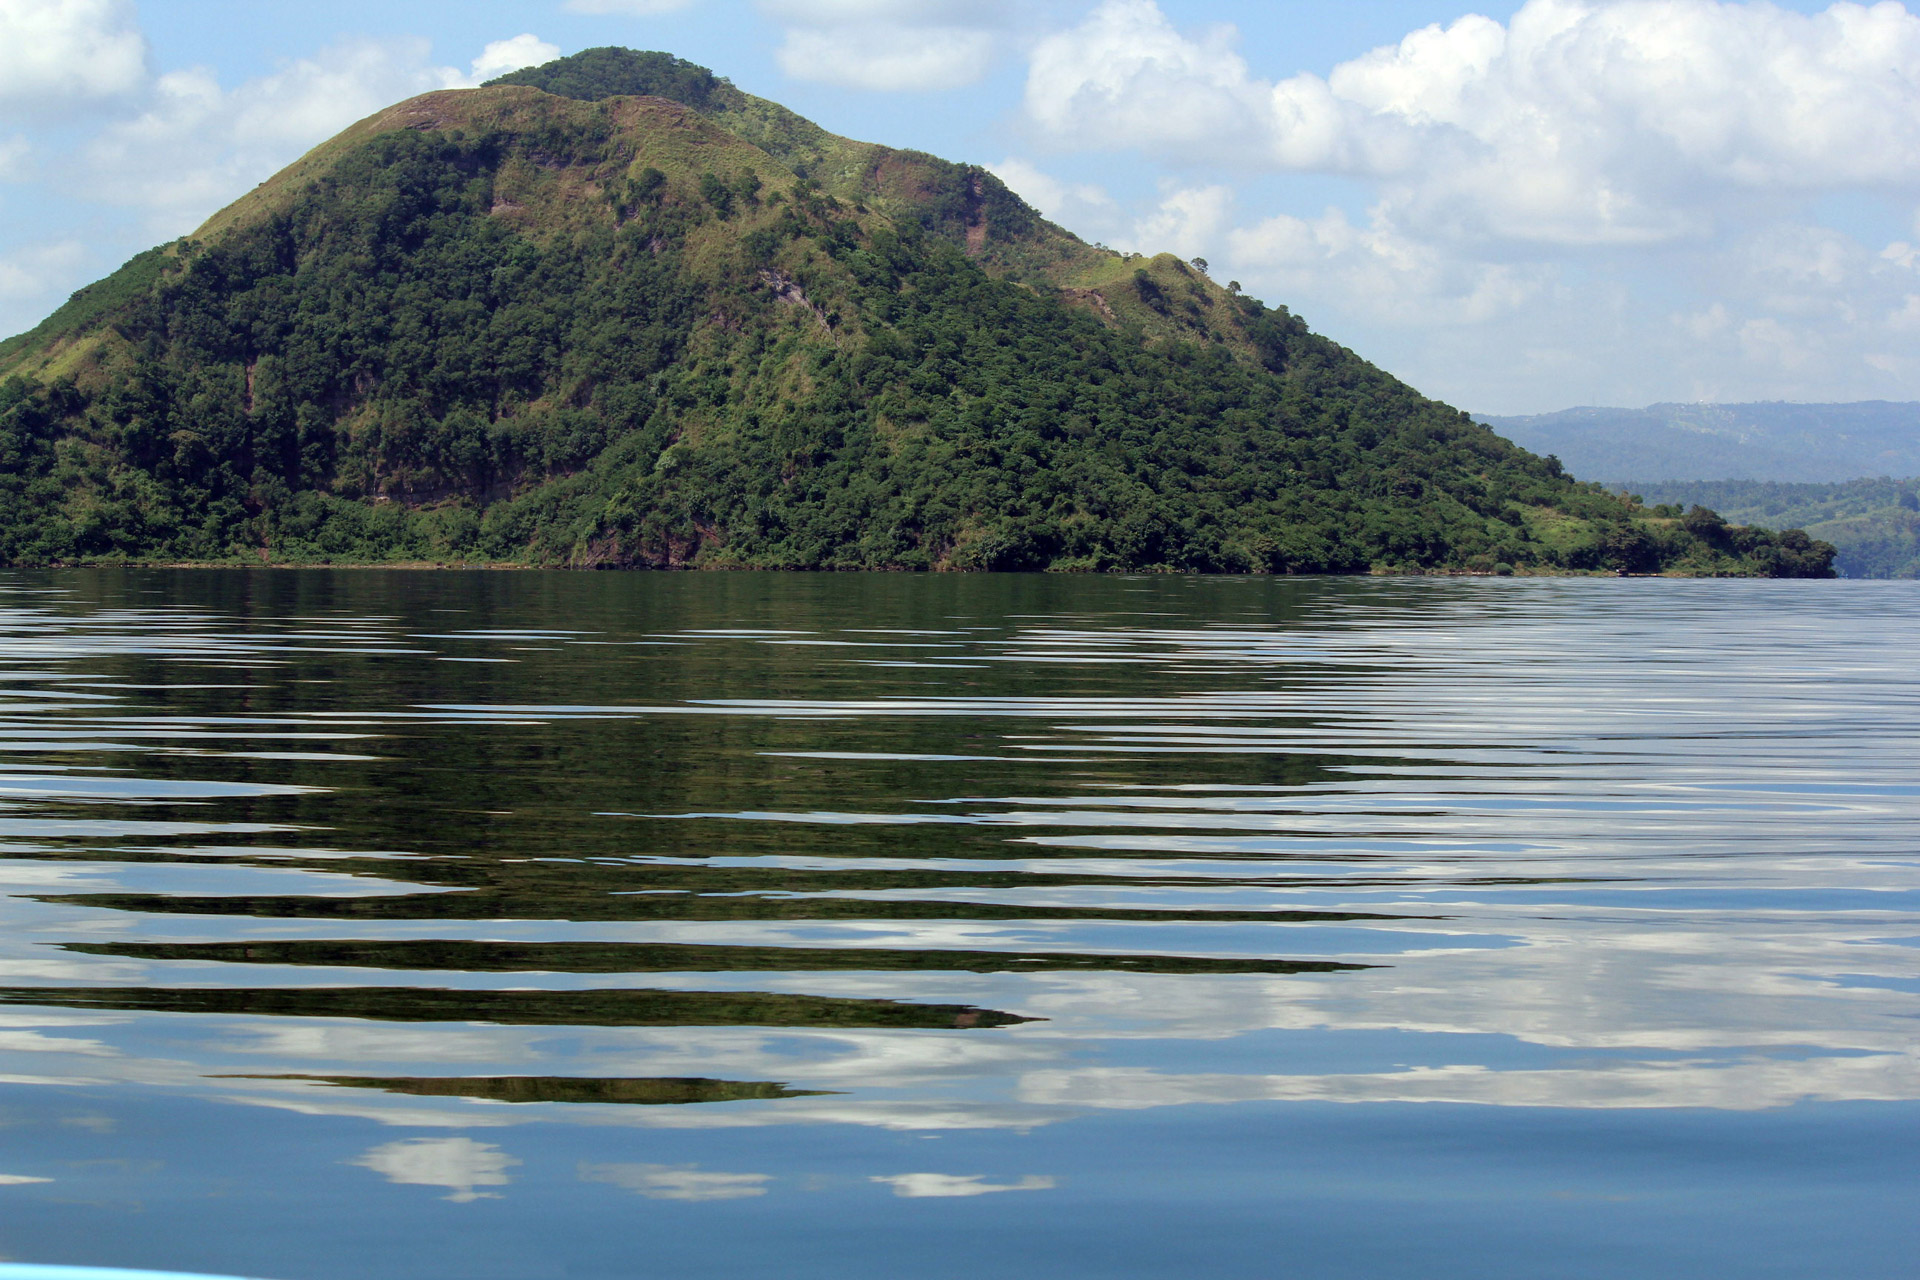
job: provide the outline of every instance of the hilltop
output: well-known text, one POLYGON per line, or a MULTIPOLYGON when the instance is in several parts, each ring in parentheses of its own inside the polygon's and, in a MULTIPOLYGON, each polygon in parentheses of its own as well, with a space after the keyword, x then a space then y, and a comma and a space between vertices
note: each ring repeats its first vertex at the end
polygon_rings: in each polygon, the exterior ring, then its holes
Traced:
POLYGON ((348 128, 180 240, 140 255, 0 350, 0 560, 488 561, 581 566, 1176 570, 1209 572, 1594 571, 1823 575, 1833 552, 1803 535, 1729 526, 1709 511, 1638 507, 1527 452, 1188 262, 1110 253, 1048 223, 983 168, 841 138, 670 55, 603 48, 467 89, 415 97, 348 128))

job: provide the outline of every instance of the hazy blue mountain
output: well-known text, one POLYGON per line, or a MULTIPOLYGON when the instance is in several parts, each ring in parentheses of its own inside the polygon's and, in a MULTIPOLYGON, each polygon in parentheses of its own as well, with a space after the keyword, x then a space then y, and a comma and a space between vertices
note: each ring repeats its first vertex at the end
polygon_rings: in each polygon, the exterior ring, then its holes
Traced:
POLYGON ((1556 455, 1571 474, 1604 482, 1741 480, 1795 482, 1837 482, 1864 477, 1920 475, 1920 403, 1869 401, 1841 404, 1752 403, 1748 404, 1656 404, 1643 409, 1580 407, 1542 415, 1479 418, 1501 434, 1535 453, 1556 455))

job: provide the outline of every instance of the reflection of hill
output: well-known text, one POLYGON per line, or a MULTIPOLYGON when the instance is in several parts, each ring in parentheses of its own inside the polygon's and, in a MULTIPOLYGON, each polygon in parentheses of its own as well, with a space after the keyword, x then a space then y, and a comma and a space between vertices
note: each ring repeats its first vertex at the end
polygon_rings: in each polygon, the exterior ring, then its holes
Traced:
POLYGON ((364 1077, 287 1074, 223 1076, 213 1078, 288 1080, 425 1097, 463 1097, 511 1103, 566 1103, 670 1105, 817 1096, 833 1091, 795 1090, 777 1082, 720 1080, 691 1077, 618 1078, 557 1077, 364 1077))
POLYGON ((912 970, 984 972, 1113 971, 1148 973, 1289 973, 1350 971, 1378 966, 1333 962, 1244 957, 804 947, 767 947, 671 944, 618 944, 583 942, 513 943, 458 940, 285 940, 203 944, 169 943, 66 944, 65 950, 135 959, 476 972, 528 971, 582 973, 769 971, 879 971, 912 970))
MULTIPOLYGON (((34 896, 41 902, 143 913, 317 919, 481 920, 499 919, 599 921, 630 920, 1078 920, 1295 923, 1405 917, 1281 910, 1182 909, 1043 906, 930 899, 660 895, 584 895, 578 898, 561 893, 519 895, 476 892, 334 898, 305 895, 263 896, 204 896, 108 893, 34 896)), ((1365 885, 1365 879, 1349 878, 1347 885, 1365 885)))
POLYGON ((0 1003, 153 1012, 354 1019, 411 1022, 485 1022, 514 1025, 640 1026, 722 1026, 735 1025, 936 1029, 1008 1026, 1037 1019, 964 1005, 907 1003, 883 999, 855 999, 757 992, 710 992, 661 990, 507 991, 388 987, 241 988, 53 988, 0 988, 0 1003))

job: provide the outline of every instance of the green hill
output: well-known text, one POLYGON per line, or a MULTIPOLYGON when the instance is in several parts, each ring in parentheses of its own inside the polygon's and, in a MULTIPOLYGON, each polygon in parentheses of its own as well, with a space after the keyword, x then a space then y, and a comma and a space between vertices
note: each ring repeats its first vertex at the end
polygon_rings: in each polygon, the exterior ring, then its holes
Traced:
POLYGON ((1730 518, 1775 526, 1790 524, 1838 548, 1834 566, 1844 576, 1854 578, 1920 578, 1920 477, 1898 480, 1882 477, 1824 484, 1744 481, 1635 483, 1624 486, 1649 502, 1681 505, 1706 504, 1726 513, 1730 518))
POLYGON ((983 169, 840 138, 670 55, 597 49, 475 89, 425 94, 354 125, 217 215, 191 237, 145 253, 0 349, 0 561, 150 560, 311 562, 478 561, 585 566, 1273 571, 1481 570, 1825 575, 1832 550, 1805 538, 1638 508, 1529 454, 1186 262, 1111 254, 1046 222, 983 169))

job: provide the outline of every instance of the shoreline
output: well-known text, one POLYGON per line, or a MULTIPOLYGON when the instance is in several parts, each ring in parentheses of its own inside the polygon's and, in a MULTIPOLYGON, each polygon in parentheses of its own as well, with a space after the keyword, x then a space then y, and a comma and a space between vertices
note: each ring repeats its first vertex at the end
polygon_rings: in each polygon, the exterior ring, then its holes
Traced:
POLYGON ((855 573, 912 576, 972 576, 988 574, 1012 574, 1021 576, 1088 577, 1157 576, 1161 577, 1306 579, 1325 578, 1624 578, 1775 580, 1759 574, 1632 573, 1601 569, 1587 570, 1516 567, 1509 573, 1464 569, 1377 568, 1362 572, 1263 573, 1255 571, 1207 572, 1166 568, 998 570, 882 567, 826 568, 730 565, 615 566, 482 561, 192 561, 127 559, 0 564, 0 569, 12 571, 65 571, 86 569, 295 571, 310 570, 385 571, 629 573, 768 573, 824 576, 855 573))

